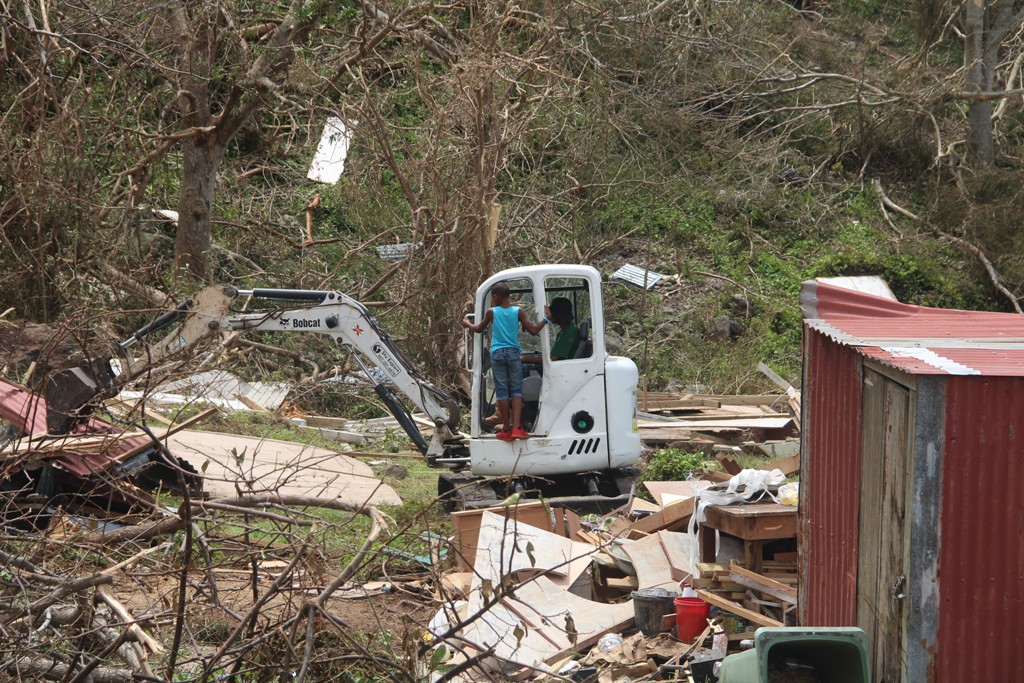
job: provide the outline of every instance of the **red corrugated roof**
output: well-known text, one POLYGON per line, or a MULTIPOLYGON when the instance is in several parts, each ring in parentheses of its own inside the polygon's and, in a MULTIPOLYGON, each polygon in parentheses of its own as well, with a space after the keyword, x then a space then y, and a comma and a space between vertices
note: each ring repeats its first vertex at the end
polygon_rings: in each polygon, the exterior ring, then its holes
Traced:
POLYGON ((804 282, 800 299, 805 324, 844 345, 856 347, 859 352, 880 362, 911 374, 983 375, 992 376, 1024 376, 1024 316, 1016 314, 930 308, 905 304, 880 297, 834 286, 820 281, 804 282))
MULTIPOLYGON (((104 453, 77 451, 73 445, 58 453, 54 453, 49 459, 57 462, 69 471, 81 477, 86 477, 109 468, 130 451, 149 442, 149 436, 137 436, 114 440, 115 436, 127 430, 95 417, 89 417, 87 421, 76 428, 74 435, 110 435, 113 441, 104 453)), ((20 431, 26 435, 32 435, 37 438, 47 433, 45 399, 27 389, 0 379, 0 419, 8 420, 20 431)))

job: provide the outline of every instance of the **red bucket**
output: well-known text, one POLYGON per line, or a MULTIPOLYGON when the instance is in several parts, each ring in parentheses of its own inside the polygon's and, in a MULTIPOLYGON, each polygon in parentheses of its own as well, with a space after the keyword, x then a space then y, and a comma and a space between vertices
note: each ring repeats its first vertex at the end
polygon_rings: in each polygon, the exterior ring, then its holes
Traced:
POLYGON ((699 598, 677 597, 674 601, 676 616, 678 637, 679 641, 691 642, 704 631, 707 626, 707 619, 709 615, 710 605, 699 598))

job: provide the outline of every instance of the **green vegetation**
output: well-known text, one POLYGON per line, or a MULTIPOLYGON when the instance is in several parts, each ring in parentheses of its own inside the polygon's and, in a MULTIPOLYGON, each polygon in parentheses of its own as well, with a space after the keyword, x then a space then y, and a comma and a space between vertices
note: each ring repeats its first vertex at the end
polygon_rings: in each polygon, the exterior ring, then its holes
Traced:
MULTIPOLYGON (((691 478, 693 471, 701 469, 720 469, 716 459, 710 458, 700 452, 689 452, 675 448, 664 448, 655 451, 649 455, 640 475, 639 481, 681 481, 691 478)), ((648 492, 643 487, 638 487, 638 494, 652 501, 648 492)))
MULTIPOLYGON (((607 298, 613 350, 638 359, 649 388, 700 386, 722 393, 771 389, 754 367, 762 360, 798 381, 801 325, 797 299, 801 281, 822 276, 877 275, 906 303, 1005 311, 1011 309, 965 242, 979 246, 1011 290, 1024 286, 1024 261, 1019 260, 1021 114, 1012 107, 1001 113, 996 167, 962 174, 965 105, 933 85, 950 81, 962 57, 944 4, 923 0, 904 5, 875 0, 846 0, 834 4, 714 2, 696 18, 671 5, 638 17, 627 33, 609 29, 625 9, 620 3, 558 4, 549 22, 518 19, 495 23, 456 4, 406 26, 457 26, 433 37, 437 49, 423 51, 421 36, 386 34, 369 61, 334 70, 349 54, 317 26, 285 76, 287 99, 247 121, 227 144, 214 198, 212 278, 239 284, 336 288, 385 305, 373 309, 385 327, 434 382, 453 386, 461 335, 455 322, 485 270, 543 261, 591 263, 608 274, 627 261, 679 278, 646 294, 610 285, 607 298), (326 117, 341 112, 357 122, 345 174, 337 185, 311 188, 303 179, 326 117), (429 247, 397 266, 378 258, 374 246, 425 241, 429 247), (498 250, 485 256, 480 241, 493 204, 500 205, 498 250), (313 244, 305 244, 305 208, 315 191, 321 203, 311 215, 313 244), (600 26, 599 31, 556 38, 551 27, 600 26), (879 189, 919 220, 884 206, 879 189), (477 173, 480 149, 487 149, 486 174, 477 173), (445 49, 463 55, 454 70, 445 49)), ((184 162, 179 145, 149 159, 133 199, 115 179, 152 151, 155 134, 175 130, 174 91, 159 69, 121 67, 115 45, 136 43, 142 53, 153 47, 143 33, 119 36, 105 48, 106 70, 82 77, 64 54, 50 63, 56 100, 75 103, 70 109, 40 109, 29 93, 37 71, 14 69, 0 89, 5 112, 0 153, 0 198, 6 279, 0 285, 0 305, 23 317, 70 325, 84 342, 110 340, 150 320, 154 304, 132 278, 181 297, 196 287, 173 272, 175 228, 152 210, 178 206, 184 162)), ((298 399, 303 410, 359 418, 382 415, 378 407, 350 388, 317 384, 298 399)), ((345 352, 323 341, 266 335, 259 341, 307 356, 319 370, 346 366, 345 352)), ((230 365, 240 376, 293 380, 313 367, 249 352, 230 365)), ((222 98, 245 65, 242 48, 226 40, 211 73, 211 97, 222 98)), ((313 5, 343 35, 363 20, 358 8, 313 5)), ((37 57, 30 37, 12 43, 26 64, 37 57)), ((277 10, 242 2, 240 17, 277 10)), ((152 19, 147 9, 126 9, 126 17, 152 19)))

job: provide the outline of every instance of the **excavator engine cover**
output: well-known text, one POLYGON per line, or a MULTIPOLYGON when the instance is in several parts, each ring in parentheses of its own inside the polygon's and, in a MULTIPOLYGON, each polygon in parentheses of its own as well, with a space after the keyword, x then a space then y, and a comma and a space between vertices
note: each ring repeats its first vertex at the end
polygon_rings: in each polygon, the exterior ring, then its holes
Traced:
POLYGON ((47 409, 46 421, 48 432, 52 434, 62 434, 70 432, 80 414, 80 410, 94 398, 113 386, 114 376, 107 359, 94 359, 90 361, 84 361, 77 367, 64 369, 54 373, 47 379, 44 391, 47 409))

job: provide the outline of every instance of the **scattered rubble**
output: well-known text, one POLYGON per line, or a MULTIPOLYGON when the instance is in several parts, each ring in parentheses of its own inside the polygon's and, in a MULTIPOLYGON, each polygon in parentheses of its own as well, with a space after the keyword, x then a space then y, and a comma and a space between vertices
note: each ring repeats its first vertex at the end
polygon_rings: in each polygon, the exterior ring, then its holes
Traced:
MULTIPOLYGON (((760 491, 765 497, 741 506, 704 506, 702 496, 735 489, 735 485, 694 482, 648 482, 652 497, 665 502, 619 511, 603 517, 578 517, 574 512, 536 501, 453 514, 451 548, 458 564, 443 579, 444 604, 459 601, 444 633, 435 635, 454 654, 449 666, 474 665, 515 679, 592 668, 602 671, 598 680, 632 678, 692 669, 692 660, 708 657, 717 630, 725 644, 751 638, 756 627, 793 624, 796 599, 795 509, 773 503, 774 486, 760 491), (700 620, 697 638, 678 640, 684 589, 704 603, 711 617, 700 620), (651 594, 681 599, 655 622, 647 608, 651 594), (651 637, 625 635, 636 629, 642 608, 651 637), (704 524, 690 524, 696 510, 712 513, 704 524), (727 537, 739 547, 739 557, 729 559, 727 537), (734 519, 733 510, 742 511, 740 524, 720 521, 734 519), (604 646, 585 652, 600 641, 604 646)), ((465 680, 474 679, 467 666, 465 680)))

